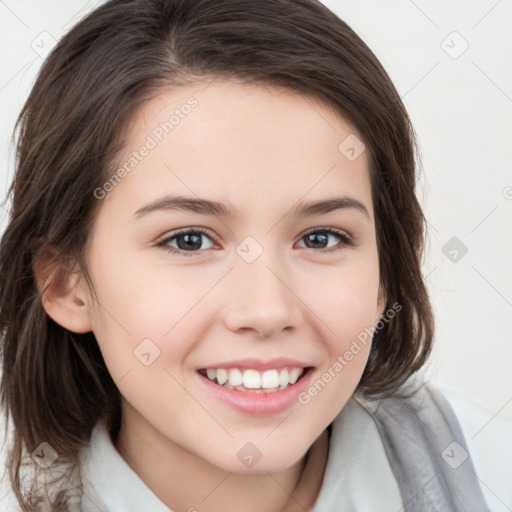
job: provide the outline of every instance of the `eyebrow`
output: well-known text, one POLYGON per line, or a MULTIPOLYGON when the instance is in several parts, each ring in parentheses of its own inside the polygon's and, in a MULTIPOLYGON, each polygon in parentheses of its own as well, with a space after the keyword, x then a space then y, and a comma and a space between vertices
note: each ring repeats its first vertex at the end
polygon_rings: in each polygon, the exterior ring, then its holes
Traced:
MULTIPOLYGON (((202 198, 193 198, 185 196, 166 196, 147 204, 137 210, 134 215, 137 219, 154 212, 161 211, 180 211, 206 215, 210 215, 224 217, 238 217, 241 213, 235 208, 229 207, 219 202, 202 198)), ((296 216, 305 217, 330 213, 335 211, 352 209, 363 213, 366 217, 370 218, 368 211, 364 204, 355 198, 348 196, 335 197, 322 200, 307 202, 299 202, 292 210, 296 216)))

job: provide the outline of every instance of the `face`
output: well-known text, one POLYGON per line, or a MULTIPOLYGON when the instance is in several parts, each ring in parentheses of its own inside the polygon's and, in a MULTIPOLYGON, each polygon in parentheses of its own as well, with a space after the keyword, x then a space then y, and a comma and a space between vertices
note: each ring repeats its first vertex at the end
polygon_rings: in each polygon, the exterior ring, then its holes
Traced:
POLYGON ((243 473, 278 472, 297 462, 348 401, 360 380, 371 344, 354 343, 360 333, 375 325, 383 311, 384 300, 379 293, 379 270, 367 153, 361 152, 354 129, 326 106, 291 91, 215 81, 171 90, 146 103, 133 119, 125 149, 118 161, 120 172, 96 192, 102 205, 89 240, 86 261, 97 296, 87 304, 91 324, 108 368, 123 397, 122 430, 143 433, 140 442, 189 453, 228 471, 243 473))

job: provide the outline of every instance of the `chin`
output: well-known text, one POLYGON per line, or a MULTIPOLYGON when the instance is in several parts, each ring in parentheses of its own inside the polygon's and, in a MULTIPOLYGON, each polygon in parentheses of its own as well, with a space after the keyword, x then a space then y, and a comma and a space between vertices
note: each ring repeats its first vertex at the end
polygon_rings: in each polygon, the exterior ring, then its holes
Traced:
POLYGON ((253 443, 248 441, 244 443, 236 443, 236 447, 228 447, 223 453, 209 454, 208 461, 223 470, 239 474, 256 474, 277 473, 285 471, 299 462, 306 453, 310 446, 308 445, 303 449, 295 443, 291 443, 290 447, 276 446, 267 441, 266 447, 259 448, 257 442, 253 443), (226 451, 236 454, 234 457, 226 457, 226 451))

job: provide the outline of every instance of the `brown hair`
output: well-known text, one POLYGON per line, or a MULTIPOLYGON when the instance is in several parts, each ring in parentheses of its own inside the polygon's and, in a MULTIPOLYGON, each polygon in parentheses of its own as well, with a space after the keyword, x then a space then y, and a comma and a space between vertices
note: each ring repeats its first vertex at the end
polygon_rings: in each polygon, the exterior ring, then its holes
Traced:
MULTIPOLYGON (((33 510, 39 500, 36 492, 25 498, 21 493, 20 468, 24 448, 30 452, 45 440, 57 451, 60 460, 77 465, 79 451, 87 445, 93 426, 103 418, 114 436, 120 425, 120 395, 106 368, 93 333, 75 334, 56 324, 45 312, 33 272, 33 263, 52 247, 55 251, 55 263, 68 270, 78 263, 90 285, 83 259, 88 235, 101 203, 93 194, 112 174, 123 139, 123 130, 139 106, 163 89, 215 77, 286 87, 324 102, 335 109, 360 132, 368 151, 381 280, 389 304, 400 304, 400 312, 375 333, 369 359, 357 390, 382 397, 397 393, 402 384, 425 364, 432 347, 434 321, 421 269, 426 223, 416 193, 418 147, 408 114, 390 78, 369 48, 347 24, 317 0, 110 0, 91 13, 60 40, 44 64, 17 121, 16 176, 9 192, 13 197, 11 216, 0 247, 0 316, 2 363, 1 402, 14 424, 15 431, 8 463, 11 481, 23 510, 33 510)), ((53 511, 66 508, 66 496, 64 491, 54 499, 53 511)))

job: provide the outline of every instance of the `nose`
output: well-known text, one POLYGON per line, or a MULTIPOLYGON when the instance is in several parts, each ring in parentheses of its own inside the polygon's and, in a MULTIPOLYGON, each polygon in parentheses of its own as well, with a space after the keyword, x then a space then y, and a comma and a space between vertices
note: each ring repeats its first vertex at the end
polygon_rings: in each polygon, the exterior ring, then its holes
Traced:
POLYGON ((224 311, 224 322, 227 328, 234 332, 251 331, 256 332, 260 338, 269 338, 277 335, 282 331, 293 331, 299 327, 303 320, 302 308, 304 304, 295 292, 290 272, 284 270, 282 265, 276 265, 276 258, 267 258, 262 255, 257 260, 250 264, 241 259, 236 260, 234 268, 229 274, 227 286, 227 305, 224 311))

